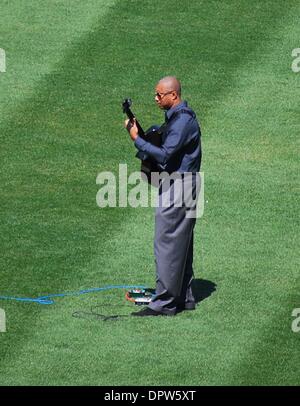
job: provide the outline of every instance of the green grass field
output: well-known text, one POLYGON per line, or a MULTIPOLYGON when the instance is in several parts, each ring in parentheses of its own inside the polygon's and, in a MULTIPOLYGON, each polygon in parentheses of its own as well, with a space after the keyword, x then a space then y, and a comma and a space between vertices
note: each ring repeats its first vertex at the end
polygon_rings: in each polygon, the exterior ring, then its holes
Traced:
POLYGON ((292 49, 300 47, 300 6, 298 0, 230 0, 226 1, 150 0, 46 0, 2 0, 0 15, 0 47, 6 51, 6 73, 0 73, 0 154, 1 175, 0 296, 34 297, 111 285, 143 285, 154 287, 154 263, 153 250, 154 208, 99 208, 96 203, 96 176, 102 171, 118 172, 119 163, 128 164, 128 172, 140 169, 134 146, 123 128, 122 99, 129 96, 134 100, 134 110, 145 128, 164 119, 153 100, 154 85, 163 76, 171 74, 181 79, 184 97, 197 113, 202 125, 203 161, 202 170, 205 174, 205 211, 195 228, 195 288, 199 302, 195 312, 182 312, 174 318, 129 318, 135 307, 124 299, 125 290, 121 289, 56 299, 50 306, 0 299, 0 307, 5 310, 7 331, 0 334, 0 385, 300 385, 300 334, 292 331, 292 310, 300 307, 299 283, 298 226, 300 105, 299 100, 300 73, 292 72, 292 49), (99 314, 124 316, 105 321, 90 314, 91 307, 99 314), (75 311, 84 317, 73 317, 75 311))

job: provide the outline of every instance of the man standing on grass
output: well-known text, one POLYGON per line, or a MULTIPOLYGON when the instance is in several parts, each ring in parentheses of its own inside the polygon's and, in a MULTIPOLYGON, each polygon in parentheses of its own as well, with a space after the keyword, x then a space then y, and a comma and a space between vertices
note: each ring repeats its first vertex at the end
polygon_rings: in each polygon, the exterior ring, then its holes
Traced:
POLYGON ((201 132, 195 114, 181 98, 181 85, 178 79, 172 76, 166 76, 158 82, 155 89, 155 100, 158 106, 165 111, 165 124, 162 136, 162 144, 159 148, 146 141, 139 136, 136 124, 126 120, 125 125, 137 149, 146 154, 157 163, 159 169, 171 175, 168 182, 161 180, 158 195, 158 202, 155 215, 155 235, 154 248, 156 268, 156 293, 147 307, 140 311, 131 313, 135 316, 142 316, 175 315, 178 311, 195 309, 195 301, 191 286, 193 278, 193 231, 196 220, 196 215, 190 215, 195 209, 200 184, 199 173, 201 162, 201 132), (193 207, 187 204, 187 194, 190 201, 192 196, 193 207), (175 203, 179 201, 183 202, 180 206, 175 203))

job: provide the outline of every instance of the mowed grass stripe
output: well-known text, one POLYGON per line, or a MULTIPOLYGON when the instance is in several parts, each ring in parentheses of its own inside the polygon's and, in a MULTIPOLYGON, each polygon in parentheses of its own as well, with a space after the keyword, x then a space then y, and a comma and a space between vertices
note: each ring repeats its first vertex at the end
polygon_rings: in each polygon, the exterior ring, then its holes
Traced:
MULTIPOLYGON (((239 174, 239 194, 246 192, 244 201, 238 200, 236 194, 231 195, 231 210, 227 210, 229 224, 234 226, 240 221, 238 239, 233 231, 230 237, 232 244, 224 244, 218 247, 229 259, 236 246, 244 258, 245 265, 242 279, 245 284, 243 301, 239 301, 242 311, 239 331, 252 329, 252 335, 255 339, 241 358, 237 357, 235 371, 232 366, 224 382, 229 384, 276 385, 286 384, 291 385, 299 384, 299 376, 294 368, 299 362, 298 346, 300 337, 291 331, 292 311, 297 305, 297 294, 299 283, 297 243, 299 232, 299 224, 296 201, 298 180, 298 159, 297 155, 300 131, 298 93, 294 91, 300 79, 291 70, 290 48, 300 33, 296 18, 299 13, 299 6, 290 11, 281 22, 281 28, 268 47, 264 56, 265 64, 243 70, 237 77, 241 85, 236 94, 229 92, 224 104, 232 105, 234 99, 240 103, 231 114, 238 117, 244 111, 248 111, 244 126, 231 132, 229 127, 234 127, 235 121, 219 135, 226 137, 227 144, 224 151, 228 163, 234 162, 239 174), (236 136, 240 143, 234 147, 235 139, 230 137, 230 132, 236 136), (248 216, 249 222, 243 222, 248 216), (244 246, 249 248, 240 250, 244 246)), ((223 175, 222 195, 228 199, 230 186, 236 179, 225 165, 223 175)), ((233 254, 234 258, 230 266, 238 266, 238 255, 233 254)), ((221 117, 223 110, 220 106, 214 113, 215 117, 221 117)), ((241 278, 237 267, 235 277, 241 278)), ((217 166, 213 168, 217 178, 217 166)))
POLYGON ((38 0, 31 0, 23 3, 17 0, 12 0, 1 5, 0 24, 0 47, 6 51, 7 66, 6 73, 0 76, 0 123, 7 122, 11 117, 16 115, 16 111, 22 102, 27 103, 35 96, 36 89, 44 75, 50 74, 64 57, 65 53, 73 43, 79 41, 82 35, 86 34, 108 10, 114 4, 114 0, 88 0, 83 3, 79 0, 74 0, 70 2, 55 0, 48 1, 38 0))
MULTIPOLYGON (((76 46, 76 55, 73 50, 64 63, 68 67, 63 67, 50 77, 35 101, 20 113, 21 122, 16 125, 16 120, 12 119, 8 127, 13 129, 13 134, 18 133, 18 143, 13 143, 10 137, 5 137, 3 148, 3 162, 9 170, 4 178, 6 195, 3 199, 6 205, 16 204, 15 209, 22 208, 30 217, 34 209, 49 209, 49 203, 55 210, 57 203, 68 211, 72 207, 74 211, 79 205, 77 200, 81 198, 89 204, 95 192, 90 186, 98 169, 117 169, 117 162, 126 160, 132 149, 120 136, 119 109, 119 93, 125 93, 124 87, 117 88, 118 76, 114 77, 114 88, 110 77, 107 84, 103 79, 103 66, 107 68, 106 64, 115 65, 115 70, 119 71, 122 66, 122 57, 127 60, 127 48, 124 49, 126 57, 115 46, 120 44, 121 32, 112 46, 108 36, 108 30, 101 29, 98 35, 94 32, 80 45, 76 46), (89 176, 88 183, 89 193, 87 198, 82 188, 80 195, 77 193, 76 180, 86 176, 86 169, 89 176), (113 151, 108 142, 108 134, 112 134, 119 145, 117 151, 113 151), (87 72, 83 67, 87 65, 92 67, 92 80, 88 81, 87 72), (18 201, 9 198, 22 191, 25 197, 18 201), (102 102, 112 89, 113 93, 108 106, 102 102), (97 80, 101 87, 101 94, 92 90, 97 80), (97 52, 98 42, 105 50, 112 51, 102 54, 97 52), (28 165, 28 161, 34 159, 34 171, 28 165), (53 188, 49 196, 45 196, 45 190, 53 188), (76 108, 76 101, 80 99, 80 109, 76 108), (30 199, 30 193, 34 193, 37 199, 30 199), (98 145, 103 148, 99 158, 98 145), (72 159, 76 156, 81 152, 81 159, 72 159), (125 149, 125 155, 121 154, 121 148, 125 149), (25 183, 29 183, 30 189, 26 188, 25 183), (73 178, 74 185, 69 184, 73 178), (97 103, 99 103, 100 117, 97 103), (118 98, 113 97, 118 93, 118 98), (92 167, 94 171, 91 177, 92 167), (73 198, 75 191, 76 199, 73 198), (82 67, 80 72, 78 66, 82 67)), ((146 12, 155 10, 147 4, 146 12)), ((123 7, 117 13, 126 14, 123 7)), ((134 167, 138 169, 138 163, 134 163, 134 167)), ((228 16, 231 10, 227 10, 228 16)))
MULTIPOLYGON (((1 223, 1 294, 7 295, 32 296, 50 293, 58 293, 71 288, 68 269, 84 266, 90 253, 90 240, 94 236, 86 236, 86 229, 82 229, 80 224, 85 208, 75 201, 73 209, 68 203, 75 198, 81 188, 78 178, 81 166, 75 177, 69 168, 63 168, 65 157, 56 164, 51 160, 55 158, 56 151, 50 151, 51 145, 58 140, 51 139, 55 132, 39 114, 40 103, 44 103, 49 110, 56 104, 56 100, 41 100, 41 88, 48 98, 52 87, 56 88, 55 73, 40 80, 40 85, 34 98, 27 100, 27 105, 21 104, 1 127, 1 138, 5 141, 1 150, 1 176, 2 184, 1 205, 2 210, 1 223), (59 188, 64 188, 67 179, 74 181, 64 191, 68 196, 67 203, 59 188), (46 143, 38 139, 38 133, 47 139, 46 143), (50 273, 51 262, 56 274, 50 273), (53 181, 53 169, 57 178, 53 181), (64 258, 70 259, 67 266, 64 258), (50 86, 45 85, 50 79, 50 86), (87 240, 84 248, 83 239, 87 240)), ((29 340, 31 330, 34 326, 35 318, 41 309, 37 306, 33 306, 28 313, 28 307, 7 302, 2 303, 8 313, 8 324, 10 333, 5 337, 13 356, 19 356, 16 352, 17 342, 22 346, 23 342, 19 339, 18 334, 29 340), (29 333, 24 335, 24 330, 29 333)), ((97 171, 95 170, 90 184, 93 188, 92 198, 82 198, 84 204, 92 205, 96 217, 98 212, 95 201, 97 189, 95 182, 97 171)), ((97 2, 97 7, 91 7, 89 13, 93 13, 93 19, 101 3, 97 2)), ((101 227, 94 232, 101 238, 101 227)), ((63 130, 68 137, 68 123, 63 130)), ((89 281, 83 280, 81 287, 84 288, 89 281)), ((7 353, 7 346, 1 346, 3 353, 7 353)), ((23 64, 29 73, 31 65, 23 64)), ((63 87, 58 97, 63 98, 63 87)), ((34 43, 33 47, 35 52, 38 44, 34 43)), ((67 146, 63 145, 64 152, 68 150, 67 146)), ((69 32, 68 41, 73 38, 69 32)), ((110 230, 107 225, 106 230, 109 235, 110 230)), ((106 283, 103 277, 100 283, 106 283)), ((96 23, 101 25, 101 18, 96 23)), ((74 29, 78 29, 74 21, 74 29)), ((91 224, 95 217, 91 216, 91 224)), ((89 31, 86 25, 84 31, 89 31)), ((8 76, 2 76, 3 81, 8 76)), ((80 288, 76 282, 76 288, 80 288)))
MULTIPOLYGON (((137 382, 166 382, 182 382, 188 379, 190 383, 190 377, 187 375, 182 376, 174 373, 174 370, 178 364, 176 360, 172 360, 167 367, 166 362, 166 355, 171 357, 170 351, 166 351, 165 356, 160 350, 154 358, 152 354, 153 348, 159 346, 158 338, 163 341, 161 342, 164 352, 170 338, 170 334, 167 341, 161 337, 169 332, 175 338, 177 324, 171 328, 169 323, 162 329, 162 333, 157 336, 157 334, 151 334, 149 338, 149 344, 145 344, 142 338, 144 331, 139 331, 139 334, 135 335, 136 339, 140 338, 140 343, 138 346, 135 341, 128 342, 128 330, 127 332, 128 325, 120 327, 118 329, 119 334, 122 333, 122 341, 120 336, 116 335, 110 344, 111 345, 105 346, 110 338, 111 330, 103 332, 102 343, 103 347, 98 350, 98 359, 100 359, 100 365, 97 366, 97 357, 95 363, 96 368, 93 372, 89 371, 91 377, 93 382, 102 383, 113 382, 114 379, 119 382, 132 382, 132 377, 130 375, 129 371, 137 371, 137 363, 133 357, 137 349, 143 352, 144 359, 150 361, 151 365, 151 371, 155 372, 155 367, 160 366, 160 373, 156 379, 153 375, 146 377, 142 374, 142 367, 138 369, 141 372, 138 377, 133 378, 137 382), (118 364, 126 365, 126 368, 121 366, 120 370, 112 368, 103 379, 99 380, 99 373, 101 376, 101 371, 107 371, 108 366, 111 361, 111 357, 114 353, 115 348, 118 348, 117 355, 119 357, 118 364), (130 362, 125 363, 130 357, 130 362), (158 356, 162 356, 160 360, 158 356)), ((186 320, 186 323, 190 330, 192 335, 199 338, 199 333, 202 340, 201 343, 196 344, 192 352, 189 347, 183 343, 179 343, 175 345, 175 349, 179 355, 178 360, 190 360, 196 368, 196 373, 193 377, 194 381, 200 380, 202 382, 208 382, 213 379, 213 376, 217 377, 215 368, 211 366, 207 368, 208 372, 207 376, 197 365, 201 365, 201 360, 205 366, 209 366, 210 362, 209 350, 211 341, 211 335, 216 334, 216 325, 214 324, 213 326, 209 324, 209 312, 214 311, 216 303, 212 301, 211 303, 205 303, 201 317, 201 326, 195 326, 195 321, 198 320, 197 315, 187 316, 192 318, 193 324, 186 320), (197 354, 197 364, 196 366, 194 354, 198 349, 199 351, 197 354), (202 345, 206 342, 207 345, 202 345)), ((46 377, 50 380, 56 379, 55 376, 60 367, 52 364, 52 373, 47 377, 43 376, 39 378, 39 366, 33 378, 39 381, 37 382, 45 381, 46 377)), ((207 247, 209 254, 221 255, 217 251, 212 249, 215 242, 215 236, 213 236, 207 247)), ((42 353, 43 347, 42 345, 43 341, 43 337, 38 333, 34 336, 37 340, 35 344, 40 343, 40 350, 42 353)), ((30 380, 31 371, 30 366, 26 366, 23 371, 27 373, 24 378, 25 382, 30 380)), ((222 334, 216 335, 213 342, 217 347, 222 341, 222 334)), ((82 352, 78 355, 90 354, 94 353, 94 347, 92 348, 84 348, 82 352)), ((80 361, 77 353, 76 360, 76 364, 82 372, 84 370, 83 361, 80 361)), ((208 266, 207 274, 209 274, 216 278, 216 274, 215 270, 208 266)), ((70 376, 76 371, 71 367, 69 372, 73 372, 66 376, 61 376, 61 378, 66 380, 71 379, 70 376)), ((88 378, 88 375, 82 376, 78 376, 75 374, 78 383, 88 378)), ((96 326, 93 330, 95 335, 92 335, 94 345, 97 341, 97 330, 96 326)), ((221 326, 224 319, 224 315, 220 313, 220 317, 217 321, 217 325, 221 326)), ((203 100, 209 100, 209 92, 207 87, 207 94, 204 92, 203 100)), ((34 341, 27 344, 30 348, 34 348, 34 341)), ((224 362, 232 360, 231 355, 228 355, 224 362)), ((227 333, 233 334, 226 324, 226 329, 227 333)), ((138 74, 131 76, 132 83, 134 83, 135 76, 138 76, 138 74)), ((54 345, 51 342, 51 333, 46 340, 50 340, 50 345, 54 345)), ((231 306, 229 302, 225 302, 227 309, 231 306)), ((146 256, 144 264, 148 264, 148 259, 146 256)), ((185 367, 184 367, 182 372, 186 373, 188 372, 185 367)), ((117 222, 113 225, 116 230, 118 225, 117 222)), ((182 319, 178 319, 180 324, 184 323, 182 319)), ((132 276, 138 276, 139 270, 132 276)), ((67 335, 69 334, 67 329, 63 331, 67 335)), ((117 88, 111 93, 116 94, 117 92, 117 88)), ((71 361, 71 356, 65 358, 71 361)), ((130 229, 130 223, 128 220, 128 228, 130 229)), ((61 336, 58 334, 57 339, 59 340, 61 336)), ((212 359, 218 360, 215 355, 212 359)), ((115 276, 120 277, 121 272, 115 276)), ((196 103, 201 103, 200 98, 196 103)), ((141 19, 141 26, 143 21, 145 22, 145 20, 141 19)), ((153 326, 150 321, 149 327, 153 326)), ((63 81, 62 79, 59 83, 61 85, 63 81)), ((108 128, 114 129, 106 125, 106 128, 108 128)), ((110 87, 107 86, 107 93, 110 87)), ((150 235, 150 228, 147 234, 150 235)), ((50 325, 47 329, 51 330, 50 325)), ((190 69, 189 65, 186 70, 190 69)), ((94 160, 96 154, 94 152, 94 160)), ((74 284, 74 280, 70 283, 74 284)), ((49 310, 49 312, 53 312, 53 310, 49 310)), ((84 340, 82 336, 80 340, 84 340)), ((143 113, 142 108, 140 113, 143 113)), ((205 229, 202 230, 205 234, 205 229)), ((184 73, 182 70, 182 76, 184 73)), ((155 73, 153 68, 153 72, 155 73)))

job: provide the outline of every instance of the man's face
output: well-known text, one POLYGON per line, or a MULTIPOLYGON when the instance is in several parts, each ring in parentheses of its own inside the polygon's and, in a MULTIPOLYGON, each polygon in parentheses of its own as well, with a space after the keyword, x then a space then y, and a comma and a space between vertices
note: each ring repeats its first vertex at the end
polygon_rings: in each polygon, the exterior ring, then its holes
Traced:
POLYGON ((177 96, 175 91, 171 90, 162 84, 158 83, 156 87, 155 88, 155 99, 156 103, 159 107, 160 108, 166 110, 170 109, 172 107, 177 96))

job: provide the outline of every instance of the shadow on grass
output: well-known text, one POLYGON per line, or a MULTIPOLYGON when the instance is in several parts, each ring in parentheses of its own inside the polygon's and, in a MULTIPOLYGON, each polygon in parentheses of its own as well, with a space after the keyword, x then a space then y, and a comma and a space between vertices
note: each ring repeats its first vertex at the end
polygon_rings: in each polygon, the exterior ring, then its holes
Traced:
POLYGON ((210 296, 216 290, 216 286, 218 286, 213 282, 208 280, 202 279, 194 279, 192 285, 192 289, 196 304, 201 302, 210 296))

